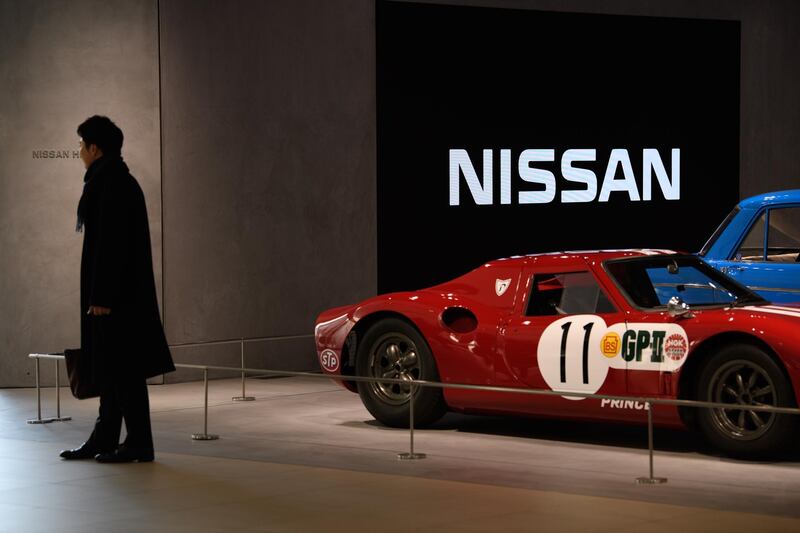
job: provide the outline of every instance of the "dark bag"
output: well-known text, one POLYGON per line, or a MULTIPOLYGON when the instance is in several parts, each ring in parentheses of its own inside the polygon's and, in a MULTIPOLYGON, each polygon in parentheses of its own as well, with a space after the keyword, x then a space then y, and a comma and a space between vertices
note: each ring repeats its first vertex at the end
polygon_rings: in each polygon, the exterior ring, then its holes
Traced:
POLYGON ((83 355, 81 349, 66 349, 64 352, 66 367, 69 378, 71 392, 75 398, 80 399, 94 398, 99 396, 99 390, 92 378, 93 371, 91 361, 89 357, 83 355))

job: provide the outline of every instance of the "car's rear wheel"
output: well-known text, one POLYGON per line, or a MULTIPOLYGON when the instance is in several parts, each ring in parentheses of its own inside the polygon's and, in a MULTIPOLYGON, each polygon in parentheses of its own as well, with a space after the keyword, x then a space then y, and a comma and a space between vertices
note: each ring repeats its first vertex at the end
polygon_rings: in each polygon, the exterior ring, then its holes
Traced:
MULTIPOLYGON (((389 318, 379 321, 370 328, 358 344, 357 369, 359 376, 402 380, 408 384, 367 382, 358 382, 358 391, 366 408, 379 422, 394 427, 408 427, 411 395, 411 380, 439 381, 438 372, 431 351, 421 334, 410 324, 400 319, 389 318)), ((415 387, 414 398, 414 408, 415 426, 423 426, 433 423, 444 415, 446 408, 441 388, 415 387)))
POLYGON ((760 348, 746 344, 734 344, 721 349, 707 361, 700 373, 698 383, 697 398, 703 401, 730 404, 731 408, 699 409, 698 418, 701 431, 714 447, 731 455, 746 457, 759 457, 783 451, 790 442, 797 423, 795 415, 742 410, 742 406, 793 406, 794 400, 791 385, 776 362, 760 348))

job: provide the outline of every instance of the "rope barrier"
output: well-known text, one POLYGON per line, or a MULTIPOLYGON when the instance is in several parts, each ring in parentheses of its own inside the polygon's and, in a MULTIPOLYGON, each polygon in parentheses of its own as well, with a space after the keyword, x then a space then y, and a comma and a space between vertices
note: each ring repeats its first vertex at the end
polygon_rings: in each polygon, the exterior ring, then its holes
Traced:
MULTIPOLYGON (((204 394, 204 428, 202 433, 192 435, 192 440, 218 440, 220 435, 208 434, 208 391, 209 387, 208 370, 227 371, 241 373, 244 381, 244 374, 257 374, 265 376, 305 377, 346 381, 397 384, 406 386, 410 385, 412 399, 418 387, 451 388, 455 389, 551 396, 566 396, 599 399, 634 401, 645 404, 648 415, 647 427, 648 431, 649 477, 638 477, 635 482, 642 484, 659 484, 667 482, 667 478, 654 476, 653 418, 652 413, 655 405, 668 405, 701 408, 730 409, 732 404, 689 400, 611 395, 549 390, 452 383, 445 383, 422 380, 409 381, 395 378, 376 378, 360 376, 346 376, 329 374, 250 368, 245 368, 243 356, 240 368, 212 365, 174 364, 178 368, 203 370, 204 394)), ((69 420, 70 417, 60 417, 60 400, 57 389, 58 414, 57 418, 41 419, 41 388, 39 374, 39 359, 56 359, 56 364, 65 357, 60 354, 39 354, 33 353, 28 356, 36 360, 37 419, 27 420, 32 424, 42 424, 56 421, 69 420)), ((410 445, 409 452, 397 454, 398 459, 405 460, 425 459, 426 454, 414 452, 414 417, 413 400, 409 407, 409 423, 410 445)), ((735 405, 736 410, 785 414, 800 415, 800 409, 784 407, 735 405)))

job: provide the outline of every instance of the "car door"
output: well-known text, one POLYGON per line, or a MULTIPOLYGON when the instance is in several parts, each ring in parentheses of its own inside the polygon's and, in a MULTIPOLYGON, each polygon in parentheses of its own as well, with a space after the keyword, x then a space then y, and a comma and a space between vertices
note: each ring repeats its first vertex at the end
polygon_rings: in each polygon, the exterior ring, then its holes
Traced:
POLYGON ((728 259, 714 262, 714 266, 772 302, 800 302, 800 206, 782 206, 763 210, 754 220, 741 242, 728 259))
MULTIPOLYGON (((526 269, 523 274, 525 296, 500 330, 499 352, 506 364, 498 366, 496 380, 501 384, 559 391, 593 393, 602 390, 610 393, 621 394, 625 392, 625 370, 611 369, 604 359, 603 348, 607 326, 624 321, 624 317, 611 302, 586 263, 556 269, 544 267, 526 269)), ((587 410, 587 404, 572 396, 509 396, 508 400, 515 409, 533 413, 568 414, 587 410)), ((595 399, 590 405, 599 404, 595 399)))

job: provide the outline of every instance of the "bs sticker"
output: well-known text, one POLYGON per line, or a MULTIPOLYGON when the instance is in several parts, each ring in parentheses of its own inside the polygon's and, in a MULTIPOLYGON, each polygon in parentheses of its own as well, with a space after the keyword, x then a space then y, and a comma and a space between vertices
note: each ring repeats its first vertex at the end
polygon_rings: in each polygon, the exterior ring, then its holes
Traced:
POLYGON ((610 332, 603 336, 601 343, 601 351, 605 357, 612 358, 618 355, 620 351, 620 336, 614 332, 610 332))

